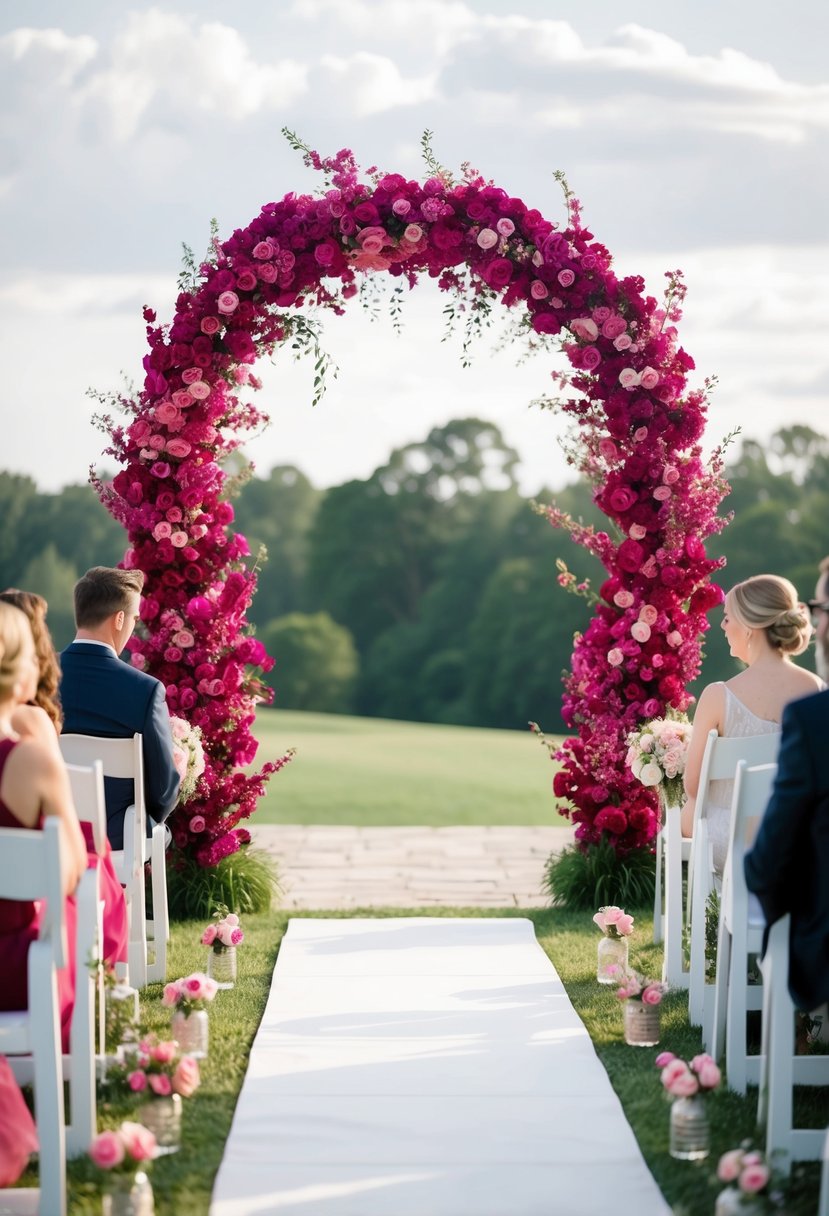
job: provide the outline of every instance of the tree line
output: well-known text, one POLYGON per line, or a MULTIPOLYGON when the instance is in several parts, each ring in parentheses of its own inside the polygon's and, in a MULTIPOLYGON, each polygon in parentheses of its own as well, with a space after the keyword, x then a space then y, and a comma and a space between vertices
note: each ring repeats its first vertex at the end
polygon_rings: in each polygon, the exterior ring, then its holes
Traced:
MULTIPOLYGON (((421 441, 396 450, 371 476, 320 491, 294 466, 280 466, 243 484, 235 500, 236 524, 259 559, 257 592, 249 618, 277 663, 270 675, 276 706, 436 722, 524 729, 529 718, 560 732, 561 673, 568 667, 574 633, 589 621, 590 605, 560 588, 556 558, 563 558, 578 581, 589 579, 596 590, 603 579, 602 567, 538 514, 516 488, 518 458, 493 423, 464 418, 434 429, 421 441)), ((708 544, 710 553, 728 559, 719 580, 724 587, 763 570, 791 577, 804 600, 812 595, 819 561, 829 550, 829 439, 804 426, 782 429, 766 445, 743 439, 726 469, 732 492, 722 505, 734 520, 708 544)), ((72 585, 89 565, 118 563, 124 552, 124 534, 87 485, 71 485, 55 494, 40 493, 30 477, 0 472, 0 586, 21 586, 46 596, 55 643, 61 648, 72 638, 72 585)), ((575 482, 556 492, 541 491, 538 502, 555 504, 585 522, 607 527, 585 482, 575 482)), ((735 671, 714 612, 706 642, 702 681, 726 678, 735 671)))

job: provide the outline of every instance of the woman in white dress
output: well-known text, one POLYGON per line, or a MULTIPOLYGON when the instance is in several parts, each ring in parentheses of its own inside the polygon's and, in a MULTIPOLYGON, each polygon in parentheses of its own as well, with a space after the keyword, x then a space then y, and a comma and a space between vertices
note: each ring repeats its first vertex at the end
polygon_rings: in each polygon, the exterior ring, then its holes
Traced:
MULTIPOLYGON (((807 648, 812 632, 808 608, 798 601, 796 589, 788 579, 772 575, 757 575, 733 587, 725 598, 722 626, 733 656, 748 666, 728 681, 712 683, 701 692, 694 719, 684 778, 687 800, 681 814, 682 835, 691 836, 701 765, 709 731, 714 729, 725 738, 780 732, 782 712, 788 702, 818 691, 825 685, 818 677, 790 661, 807 648)), ((711 782, 707 814, 715 871, 722 874, 728 845, 733 780, 711 782)))

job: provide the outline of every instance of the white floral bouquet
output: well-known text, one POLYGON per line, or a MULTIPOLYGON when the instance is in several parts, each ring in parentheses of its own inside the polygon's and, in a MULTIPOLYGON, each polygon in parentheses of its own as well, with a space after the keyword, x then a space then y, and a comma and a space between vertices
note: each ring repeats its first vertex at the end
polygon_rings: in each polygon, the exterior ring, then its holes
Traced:
POLYGON ((666 805, 677 805, 684 800, 683 777, 692 728, 688 719, 683 716, 654 719, 629 735, 626 763, 634 775, 644 786, 659 789, 666 805))
POLYGON ((180 805, 187 802, 194 795, 199 781, 205 770, 205 758, 202 741, 202 733, 199 727, 194 726, 181 717, 171 716, 173 742, 173 758, 176 769, 181 779, 178 801, 180 805))

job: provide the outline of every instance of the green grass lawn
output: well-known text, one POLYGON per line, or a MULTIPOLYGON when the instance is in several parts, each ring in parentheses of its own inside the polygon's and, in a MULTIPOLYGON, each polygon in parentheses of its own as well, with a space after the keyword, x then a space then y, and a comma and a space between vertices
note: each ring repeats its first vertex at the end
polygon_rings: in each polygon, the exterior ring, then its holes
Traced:
POLYGON ((551 785, 555 767, 530 731, 519 732, 265 709, 258 711, 254 732, 260 743, 257 762, 276 758, 293 745, 298 749, 294 761, 270 781, 267 794, 256 810, 255 823, 346 824, 358 826, 463 825, 528 825, 565 823, 557 817, 551 785))
MULTIPOLYGON (((723 1089, 708 1096, 712 1128, 712 1151, 709 1160, 699 1163, 676 1162, 668 1156, 669 1108, 653 1061, 660 1050, 669 1050, 688 1060, 701 1050, 700 1033, 687 1025, 687 996, 681 992, 668 995, 663 1006, 661 1046, 636 1049, 623 1044, 622 1012, 611 988, 598 985, 594 977, 598 936, 588 914, 540 910, 417 909, 412 911, 369 909, 347 915, 396 916, 526 916, 534 922, 539 941, 555 965, 618 1094, 648 1164, 676 1216, 710 1216, 719 1186, 712 1177, 719 1155, 755 1133, 756 1089, 744 1099, 723 1089)), ((157 1160, 151 1169, 157 1216, 206 1216, 213 1182, 218 1170, 251 1045, 263 1013, 279 943, 289 914, 277 912, 244 918, 245 943, 239 950, 240 974, 235 989, 218 994, 210 1013, 210 1053, 202 1068, 203 1086, 185 1103, 183 1147, 179 1153, 157 1160)), ((205 966, 205 949, 198 944, 202 924, 182 923, 174 926, 168 974, 173 978, 205 966)), ((99 1216, 101 1194, 88 1161, 70 1162, 70 1213, 74 1216, 99 1216)), ((820 1168, 813 1164, 795 1167, 792 1187, 784 1210, 788 1216, 815 1216, 820 1168)), ((631 966, 653 976, 661 967, 661 947, 653 946, 647 913, 639 913, 631 948, 631 966)), ((142 996, 142 1010, 149 1027, 163 1033, 169 1029, 169 1012, 160 1004, 161 985, 151 985, 142 996)), ((824 1119, 829 1090, 800 1092, 805 1125, 824 1119)), ((113 1126, 129 1115, 129 1107, 121 1104, 99 1110, 99 1125, 113 1126)), ((608 1211, 613 1205, 612 1176, 608 1176, 608 1211)), ((602 1145, 595 1145, 596 1168, 601 1168, 602 1145)), ((25 1181, 34 1184, 37 1178, 32 1170, 25 1181)), ((333 915, 310 912, 302 916, 333 915)))

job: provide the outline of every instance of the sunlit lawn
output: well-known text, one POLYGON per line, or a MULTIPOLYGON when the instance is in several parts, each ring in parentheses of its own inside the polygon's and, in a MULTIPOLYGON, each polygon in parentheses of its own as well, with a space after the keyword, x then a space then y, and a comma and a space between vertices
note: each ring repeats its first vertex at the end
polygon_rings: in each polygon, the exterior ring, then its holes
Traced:
POLYGON ((346 824, 361 826, 470 824, 479 825, 509 825, 564 824, 556 813, 551 784, 555 769, 545 750, 528 730, 524 732, 438 725, 266 709, 258 712, 254 732, 260 743, 257 762, 278 757, 290 746, 298 748, 294 761, 272 779, 256 814, 255 823, 346 824))

